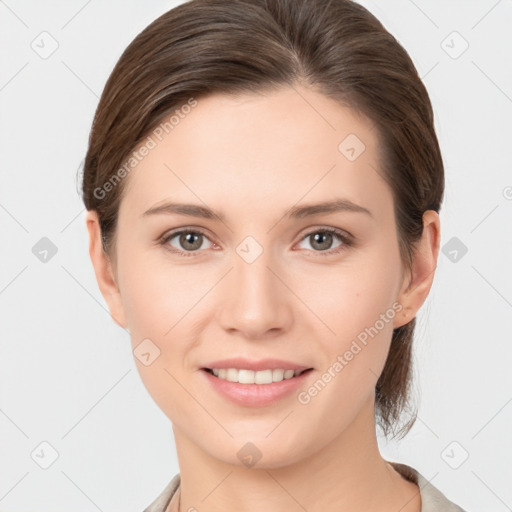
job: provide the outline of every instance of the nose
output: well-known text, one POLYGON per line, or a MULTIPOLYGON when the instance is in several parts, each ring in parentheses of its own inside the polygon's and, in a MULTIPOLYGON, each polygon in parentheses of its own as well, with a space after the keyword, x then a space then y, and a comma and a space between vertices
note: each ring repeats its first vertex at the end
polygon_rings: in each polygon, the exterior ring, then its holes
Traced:
POLYGON ((219 320, 223 329, 232 334, 237 333, 242 337, 249 339, 263 339, 278 336, 290 328, 292 321, 292 305, 293 295, 285 284, 286 279, 279 267, 270 256, 270 251, 263 251, 255 261, 249 262, 236 252, 233 257, 233 268, 222 282, 222 292, 223 296, 219 299, 222 305, 219 320))

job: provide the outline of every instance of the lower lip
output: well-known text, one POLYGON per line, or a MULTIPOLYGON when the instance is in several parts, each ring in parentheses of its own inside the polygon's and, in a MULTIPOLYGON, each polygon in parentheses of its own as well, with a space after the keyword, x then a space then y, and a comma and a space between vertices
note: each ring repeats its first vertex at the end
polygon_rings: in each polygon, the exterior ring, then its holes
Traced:
POLYGON ((313 370, 309 370, 296 377, 268 384, 243 384, 231 382, 217 377, 205 370, 201 370, 214 389, 222 395, 238 405, 253 407, 260 407, 272 404, 294 392, 298 388, 302 386, 313 370))

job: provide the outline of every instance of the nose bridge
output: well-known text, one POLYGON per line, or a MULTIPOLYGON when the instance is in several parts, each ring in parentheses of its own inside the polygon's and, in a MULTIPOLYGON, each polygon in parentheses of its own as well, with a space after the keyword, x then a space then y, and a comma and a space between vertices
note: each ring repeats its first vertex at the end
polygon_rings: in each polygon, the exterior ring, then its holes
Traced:
POLYGON ((286 328, 291 318, 290 305, 286 295, 286 289, 275 274, 279 274, 279 266, 273 257, 273 252, 270 248, 266 249, 252 237, 248 237, 239 244, 233 256, 233 269, 225 285, 226 299, 223 303, 223 309, 221 317, 222 324, 225 329, 239 331, 247 337, 259 337, 271 330, 281 330, 286 328))

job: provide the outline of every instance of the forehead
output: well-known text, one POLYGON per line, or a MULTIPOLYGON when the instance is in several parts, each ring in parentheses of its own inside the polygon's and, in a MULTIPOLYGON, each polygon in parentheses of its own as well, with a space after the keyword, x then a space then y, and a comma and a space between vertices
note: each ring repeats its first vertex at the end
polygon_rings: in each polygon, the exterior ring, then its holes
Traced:
POLYGON ((259 94, 230 95, 216 94, 198 98, 195 106, 184 110, 164 129, 149 134, 152 146, 128 175, 121 207, 140 212, 166 199, 208 204, 218 210, 233 208, 250 210, 260 206, 270 210, 274 204, 280 211, 283 203, 293 205, 302 199, 309 202, 343 196, 357 203, 374 203, 374 210, 387 208, 383 201, 392 199, 380 174, 377 130, 371 121, 332 99, 311 90, 297 87, 287 87, 276 91, 259 94))

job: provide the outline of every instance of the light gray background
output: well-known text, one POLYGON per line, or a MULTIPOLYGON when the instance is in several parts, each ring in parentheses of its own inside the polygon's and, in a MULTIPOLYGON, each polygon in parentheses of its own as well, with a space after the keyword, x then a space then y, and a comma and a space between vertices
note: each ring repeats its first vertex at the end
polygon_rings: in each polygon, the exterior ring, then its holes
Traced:
MULTIPOLYGON (((145 390, 136 370, 127 333, 112 322, 96 283, 88 253, 83 206, 77 192, 76 175, 85 154, 88 134, 97 102, 107 78, 123 49, 147 24, 179 2, 73 0, 67 2, 0 0, 0 91, 1 169, 0 206, 2 263, 0 267, 1 346, 0 365, 0 511, 140 511, 158 495, 178 469, 170 423, 145 390), (44 263, 31 250, 42 237, 50 238, 58 252, 44 263), (42 443, 47 441, 59 455, 47 470, 39 466, 50 461, 52 449, 42 443), (52 49, 52 37, 59 45, 51 56, 39 55, 52 49)), ((510 1, 388 1, 362 2, 407 49, 430 93, 446 168, 446 197, 441 213, 443 247, 454 236, 469 249, 465 255, 450 245, 440 257, 432 293, 420 313, 415 348, 415 388, 420 414, 412 431, 400 443, 380 441, 383 456, 412 465, 467 512, 511 510, 512 416, 512 275, 511 270, 512 136, 512 5, 510 1)))

